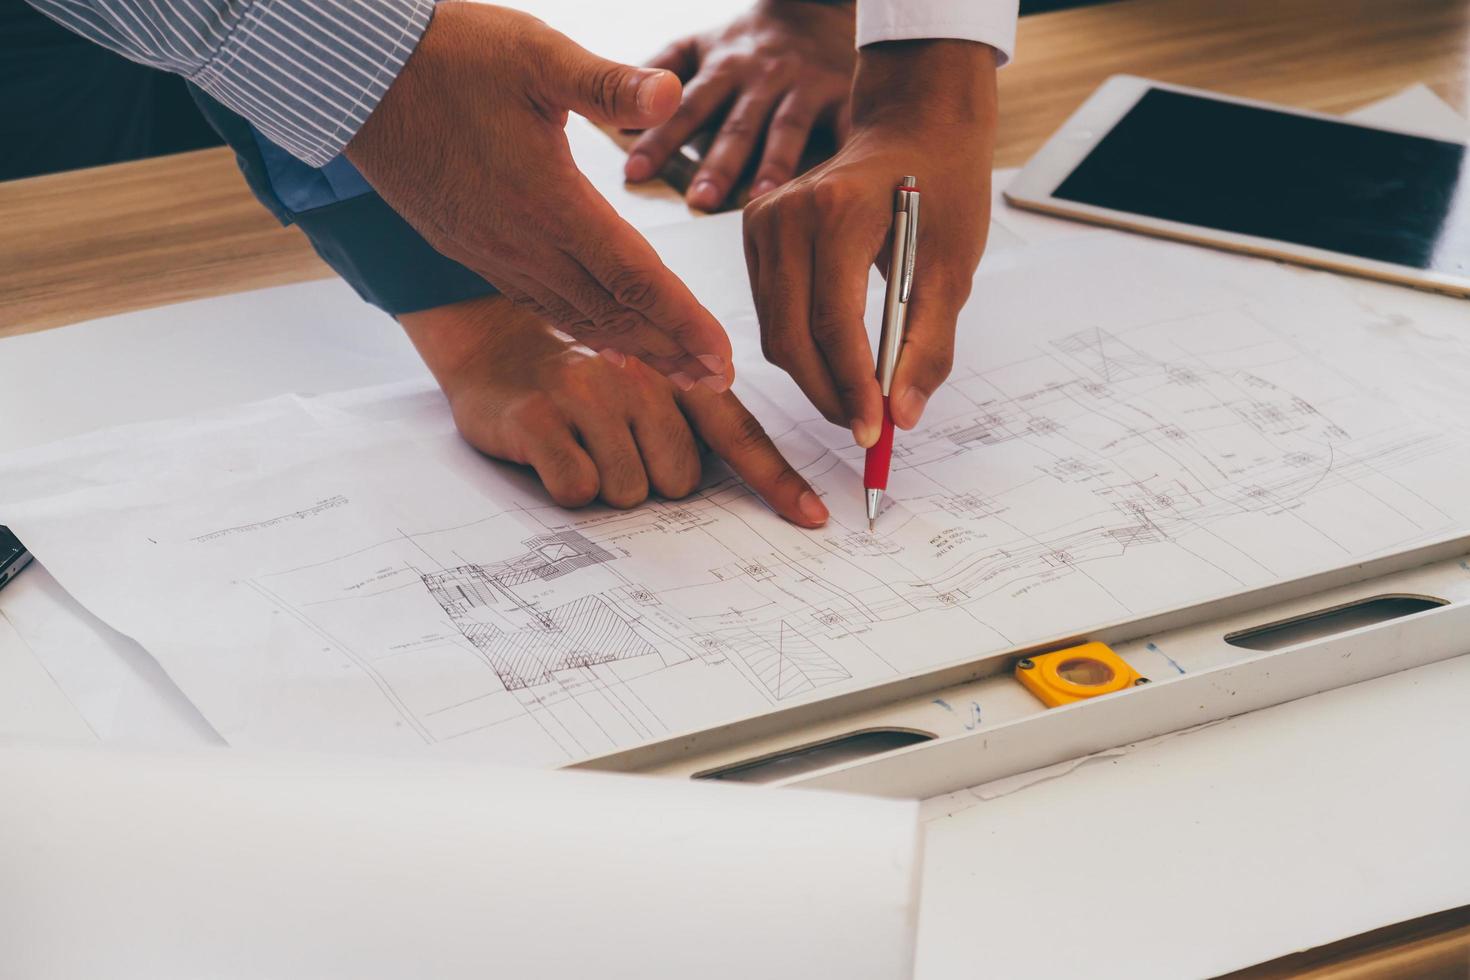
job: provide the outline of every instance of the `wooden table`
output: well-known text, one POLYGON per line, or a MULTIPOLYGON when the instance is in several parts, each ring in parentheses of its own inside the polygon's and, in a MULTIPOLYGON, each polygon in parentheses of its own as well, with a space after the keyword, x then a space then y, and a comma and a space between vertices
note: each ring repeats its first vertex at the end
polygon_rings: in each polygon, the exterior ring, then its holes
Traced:
MULTIPOLYGON (((1340 114, 1422 81, 1463 114, 1470 109, 1470 2, 1457 0, 1127 0, 1120 3, 1035 16, 1022 21, 1016 63, 1001 73, 1002 118, 996 165, 1019 166, 1104 78, 1122 72, 1340 114)), ((297 231, 282 228, 251 198, 226 149, 217 149, 0 184, 0 338, 119 312, 331 275, 297 231)), ((1458 909, 1242 972, 1241 977, 1354 977, 1425 976, 1470 977, 1470 909, 1458 909)))
MULTIPOLYGON (((1344 112, 1422 80, 1462 113, 1470 108, 1470 5, 1461 0, 1127 0, 1119 3, 1027 17, 1021 24, 1017 62, 1001 72, 1002 117, 996 165, 1019 166, 1105 77, 1125 72, 1333 113, 1344 112)), ((225 149, 217 149, 0 184, 0 337, 166 303, 329 276, 300 233, 282 228, 252 200, 225 149)))

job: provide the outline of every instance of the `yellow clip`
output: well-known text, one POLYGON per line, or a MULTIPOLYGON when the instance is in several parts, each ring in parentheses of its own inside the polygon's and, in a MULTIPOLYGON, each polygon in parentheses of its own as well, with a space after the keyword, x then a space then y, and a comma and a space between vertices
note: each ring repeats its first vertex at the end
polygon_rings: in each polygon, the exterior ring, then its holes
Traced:
POLYGON ((1102 642, 1090 642, 1082 645, 1019 660, 1014 673, 1022 685, 1050 708, 1121 690, 1147 681, 1102 642))

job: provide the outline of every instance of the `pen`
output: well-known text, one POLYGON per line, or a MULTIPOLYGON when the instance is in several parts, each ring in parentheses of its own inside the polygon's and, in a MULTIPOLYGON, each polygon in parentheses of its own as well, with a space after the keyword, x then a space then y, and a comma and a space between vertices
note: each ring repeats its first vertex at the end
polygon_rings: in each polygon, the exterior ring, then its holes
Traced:
POLYGON ((891 253, 876 372, 883 400, 883 420, 879 439, 866 453, 864 476, 866 509, 870 532, 875 530, 876 520, 890 470, 894 428, 890 407, 891 387, 903 339, 915 268, 920 196, 915 176, 905 176, 896 191, 891 253))

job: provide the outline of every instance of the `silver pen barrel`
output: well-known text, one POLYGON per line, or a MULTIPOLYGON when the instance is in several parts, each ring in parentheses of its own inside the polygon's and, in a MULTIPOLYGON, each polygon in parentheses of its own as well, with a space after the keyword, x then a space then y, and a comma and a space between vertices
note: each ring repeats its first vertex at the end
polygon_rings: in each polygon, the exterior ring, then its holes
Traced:
POLYGON ((906 323, 907 307, 912 287, 914 262, 917 244, 919 193, 907 189, 917 188, 917 180, 907 175, 896 192, 895 211, 885 302, 877 361, 877 377, 883 397, 889 397, 906 323))

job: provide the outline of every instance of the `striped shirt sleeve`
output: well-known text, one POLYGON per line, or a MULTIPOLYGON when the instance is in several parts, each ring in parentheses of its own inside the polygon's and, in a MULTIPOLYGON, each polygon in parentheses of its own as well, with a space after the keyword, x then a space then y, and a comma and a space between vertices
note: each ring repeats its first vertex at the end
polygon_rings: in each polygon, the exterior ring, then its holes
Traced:
POLYGON ((132 60, 182 75, 254 124, 270 140, 308 164, 321 167, 341 153, 367 119, 402 68, 430 21, 435 0, 28 0, 33 6, 73 31, 132 60))

